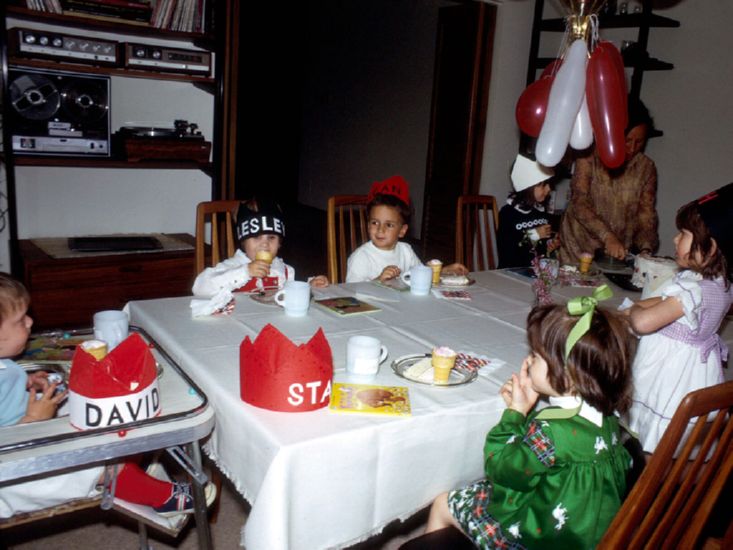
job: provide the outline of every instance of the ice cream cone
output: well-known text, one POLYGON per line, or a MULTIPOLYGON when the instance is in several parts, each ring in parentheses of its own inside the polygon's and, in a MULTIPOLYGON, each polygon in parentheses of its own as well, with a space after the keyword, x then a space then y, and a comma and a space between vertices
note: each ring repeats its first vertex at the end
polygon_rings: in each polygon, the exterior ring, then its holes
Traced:
POLYGON ((433 270, 432 281, 432 285, 440 285, 440 277, 443 263, 437 259, 433 259, 428 261, 426 265, 427 265, 433 270))
POLYGON ((433 381, 438 384, 444 384, 448 382, 451 370, 454 367, 456 358, 456 352, 449 348, 445 347, 438 347, 433 350, 431 362, 433 367, 434 374, 433 381))
POLYGON ((589 271, 593 257, 590 253, 585 252, 580 255, 579 260, 579 269, 580 273, 586 273, 589 271))
POLYGON ((261 250, 256 252, 255 260, 259 260, 267 263, 268 265, 272 263, 273 258, 272 254, 268 251, 261 250))
POLYGON ((107 354, 107 345, 104 341, 98 340, 86 340, 80 344, 81 348, 85 351, 93 356, 98 360, 103 359, 107 354))

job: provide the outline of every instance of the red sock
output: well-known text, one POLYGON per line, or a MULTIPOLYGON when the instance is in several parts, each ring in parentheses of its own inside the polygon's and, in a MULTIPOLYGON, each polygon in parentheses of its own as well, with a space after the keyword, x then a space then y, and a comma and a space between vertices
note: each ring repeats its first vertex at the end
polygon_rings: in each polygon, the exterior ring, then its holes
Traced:
POLYGON ((141 468, 136 464, 127 462, 117 474, 117 480, 115 496, 129 502, 150 506, 160 506, 171 496, 173 487, 171 483, 160 480, 149 475, 141 468))

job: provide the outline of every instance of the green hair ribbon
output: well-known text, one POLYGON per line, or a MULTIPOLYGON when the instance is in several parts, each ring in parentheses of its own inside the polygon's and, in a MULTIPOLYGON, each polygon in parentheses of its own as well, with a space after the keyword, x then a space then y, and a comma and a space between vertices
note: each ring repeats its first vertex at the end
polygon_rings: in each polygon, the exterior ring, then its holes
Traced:
POLYGON ((598 302, 611 298, 613 295, 611 288, 604 284, 595 288, 591 296, 581 296, 573 298, 567 302, 567 306, 568 312, 574 316, 582 315, 576 323, 568 335, 565 346, 564 360, 566 361, 572 349, 575 345, 590 328, 592 317, 598 302))

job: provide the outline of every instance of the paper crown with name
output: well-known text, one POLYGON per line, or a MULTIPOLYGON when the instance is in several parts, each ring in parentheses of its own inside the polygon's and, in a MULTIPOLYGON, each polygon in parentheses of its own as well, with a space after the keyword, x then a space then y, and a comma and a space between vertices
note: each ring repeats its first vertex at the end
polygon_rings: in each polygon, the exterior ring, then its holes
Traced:
POLYGON ((333 365, 331 348, 321 328, 306 344, 296 345, 271 324, 267 324, 253 342, 246 336, 240 346, 240 396, 243 401, 252 405, 266 409, 285 412, 303 412, 315 410, 329 406, 333 365))
POLYGON ((367 197, 367 201, 370 202, 378 195, 391 195, 402 201, 405 205, 410 206, 409 185, 405 179, 399 175, 394 175, 385 180, 373 183, 367 197))
POLYGON ((264 200, 258 202, 257 206, 246 203, 242 203, 238 209, 236 225, 236 229, 237 239, 241 241, 248 238, 256 237, 262 234, 272 234, 285 237, 285 225, 282 211, 279 205, 273 201, 264 200))
POLYGON ((75 349, 69 380, 69 408, 71 425, 79 429, 87 429, 108 427, 151 418, 160 414, 161 408, 156 363, 148 345, 139 334, 133 333, 99 361, 79 346, 75 349))

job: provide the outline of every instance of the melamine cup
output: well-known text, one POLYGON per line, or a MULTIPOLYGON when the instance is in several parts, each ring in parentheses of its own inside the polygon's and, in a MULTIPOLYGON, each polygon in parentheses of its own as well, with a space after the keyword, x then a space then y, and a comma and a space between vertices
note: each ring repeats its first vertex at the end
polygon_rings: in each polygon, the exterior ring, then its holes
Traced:
POLYGON ((276 293, 274 297, 275 302, 284 308, 286 315, 296 317, 301 317, 306 315, 309 310, 311 289, 308 283, 300 281, 289 281, 285 283, 284 288, 276 293))
POLYGON ((116 346, 128 336, 129 330, 129 322, 127 314, 123 311, 117 310, 104 310, 94 314, 93 318, 94 334, 94 338, 106 342, 108 351, 112 351, 116 346))
POLYGON ((430 267, 423 265, 415 265, 408 272, 401 275, 401 280, 410 287, 411 294, 423 296, 429 294, 432 285, 433 271, 430 267))
POLYGON ((346 369, 348 373, 363 376, 373 376, 377 374, 381 363, 387 358, 388 352, 387 348, 376 338, 368 336, 356 335, 349 338, 347 342, 346 357, 346 369))

